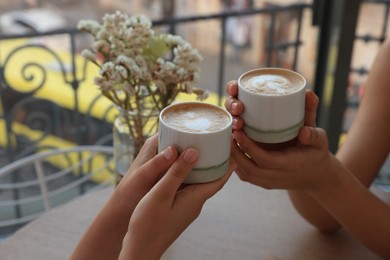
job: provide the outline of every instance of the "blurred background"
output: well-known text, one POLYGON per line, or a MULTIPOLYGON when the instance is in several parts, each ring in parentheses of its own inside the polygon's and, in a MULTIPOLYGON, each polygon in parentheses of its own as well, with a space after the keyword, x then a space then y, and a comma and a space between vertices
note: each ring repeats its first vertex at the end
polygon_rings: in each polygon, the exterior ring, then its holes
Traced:
MULTIPOLYGON (((210 91, 214 94, 207 102, 223 105, 225 84, 250 69, 261 67, 282 67, 298 71, 306 77, 309 88, 313 89, 321 99, 318 116, 318 124, 329 132, 330 149, 334 152, 346 136, 359 104, 371 65, 381 44, 389 34, 389 0, 308 0, 304 1, 284 0, 143 0, 15 0, 0 2, 0 167, 31 154, 60 147, 70 147, 80 145, 112 145, 113 107, 99 92, 92 81, 99 71, 80 57, 80 51, 92 45, 92 37, 75 29, 81 19, 92 19, 100 21, 104 14, 118 10, 130 14, 145 14, 151 18, 156 30, 180 35, 197 48, 203 57, 200 79, 197 85, 210 91)), ((384 166, 378 182, 389 184, 390 162, 384 166)), ((6 193, 0 186, 0 197, 15 197, 15 190, 6 193)), ((22 214, 18 210, 11 214, 22 214)))

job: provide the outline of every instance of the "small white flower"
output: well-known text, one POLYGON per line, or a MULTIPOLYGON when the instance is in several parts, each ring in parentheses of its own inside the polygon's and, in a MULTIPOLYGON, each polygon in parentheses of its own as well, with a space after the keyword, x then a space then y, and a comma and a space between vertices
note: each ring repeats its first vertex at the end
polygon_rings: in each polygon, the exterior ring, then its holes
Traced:
POLYGON ((124 67, 120 65, 116 65, 115 68, 115 69, 118 73, 120 77, 124 80, 126 80, 128 77, 128 73, 125 67, 124 67))
POLYGON ((105 78, 109 77, 108 78, 113 76, 114 74, 114 68, 115 66, 113 62, 108 62, 104 63, 101 67, 100 71, 100 75, 107 77, 105 78))
POLYGON ((107 41, 103 40, 99 40, 95 42, 94 41, 93 48, 94 50, 98 52, 109 50, 110 45, 109 44, 107 41))
POLYGON ((140 68, 135 64, 133 64, 130 69, 132 76, 136 78, 137 79, 144 79, 142 78, 143 74, 140 68))
POLYGON ((111 91, 113 90, 113 86, 114 86, 113 82, 109 80, 105 80, 102 78, 95 78, 95 83, 99 86, 102 91, 111 91))
POLYGON ((81 57, 82 56, 87 59, 91 61, 96 62, 97 57, 96 56, 92 51, 88 49, 84 49, 81 53, 81 57))
POLYGON ((97 36, 96 35, 101 28, 101 26, 97 21, 91 20, 82 20, 78 23, 77 28, 81 31, 86 31, 93 35, 93 36, 97 36))

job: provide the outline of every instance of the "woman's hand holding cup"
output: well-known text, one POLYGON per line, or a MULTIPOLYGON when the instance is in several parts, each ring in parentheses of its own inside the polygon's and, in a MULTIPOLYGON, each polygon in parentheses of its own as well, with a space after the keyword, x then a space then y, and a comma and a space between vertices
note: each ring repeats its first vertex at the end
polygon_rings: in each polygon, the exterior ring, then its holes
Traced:
MULTIPOLYGON (((244 181, 269 189, 299 189, 308 190, 315 188, 315 184, 320 183, 318 178, 323 178, 324 174, 319 173, 313 174, 311 170, 317 165, 321 164, 326 165, 328 161, 329 155, 327 143, 327 136, 323 130, 315 127, 316 112, 318 105, 318 97, 310 90, 306 90, 305 99, 305 106, 304 125, 300 130, 295 144, 280 150, 270 150, 264 149, 262 145, 248 137, 245 133, 244 129, 245 123, 241 116, 245 109, 245 104, 238 99, 238 84, 236 80, 228 82, 226 90, 229 95, 225 103, 225 107, 233 115, 233 137, 236 144, 232 146, 232 158, 236 161, 237 165, 236 173, 244 181)), ((320 167, 325 170, 328 167, 320 167)))

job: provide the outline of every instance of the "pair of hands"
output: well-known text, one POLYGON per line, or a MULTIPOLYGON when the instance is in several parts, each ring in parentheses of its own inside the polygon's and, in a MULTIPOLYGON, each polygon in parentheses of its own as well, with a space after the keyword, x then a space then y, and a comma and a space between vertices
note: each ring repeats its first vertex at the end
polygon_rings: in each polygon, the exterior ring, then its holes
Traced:
POLYGON ((238 166, 236 172, 241 180, 249 182, 267 189, 291 189, 307 191, 314 189, 319 189, 321 185, 325 185, 326 170, 329 164, 330 157, 329 154, 326 134, 324 130, 315 127, 316 113, 319 101, 317 96, 310 90, 306 90, 306 97, 304 127, 300 130, 296 144, 280 150, 273 150, 263 149, 261 145, 250 139, 242 130, 245 123, 240 116, 246 107, 237 99, 238 89, 237 81, 231 81, 226 85, 226 90, 229 95, 225 103, 225 107, 234 116, 233 129, 233 137, 236 143, 232 144, 232 157, 236 162, 238 166))
POLYGON ((189 148, 180 155, 173 147, 169 147, 161 153, 157 154, 158 143, 157 136, 148 139, 140 153, 135 160, 109 200, 100 212, 82 238, 72 255, 71 259, 115 259, 119 258, 124 259, 158 259, 170 245, 196 218, 199 214, 205 201, 222 188, 229 178, 234 168, 241 179, 268 189, 295 189, 306 190, 313 189, 322 184, 329 158, 326 135, 321 129, 315 128, 315 121, 318 98, 309 90, 306 95, 305 127, 300 130, 297 144, 282 150, 275 151, 265 150, 246 136, 242 129, 244 123, 239 116, 245 108, 236 98, 237 94, 237 82, 233 81, 227 84, 227 91, 230 96, 227 100, 225 105, 228 111, 234 116, 233 129, 233 137, 235 141, 232 145, 231 158, 228 172, 222 178, 210 183, 183 186, 182 182, 195 164, 198 158, 198 153, 195 149, 189 148))
POLYGON ((242 129, 245 123, 239 116, 245 110, 244 106, 237 98, 237 81, 232 81, 227 84, 226 92, 230 95, 225 104, 225 108, 234 116, 233 131, 232 158, 228 173, 219 180, 205 184, 189 185, 182 188, 183 180, 195 164, 198 157, 197 151, 191 148, 185 151, 179 156, 177 151, 171 147, 156 155, 158 143, 156 137, 149 139, 121 182, 118 188, 126 187, 128 194, 131 216, 127 232, 123 241, 121 257, 125 259, 129 257, 137 258, 141 256, 145 257, 145 253, 149 251, 151 259, 160 257, 169 246, 196 218, 199 214, 205 201, 221 189, 228 179, 234 169, 242 180, 269 189, 294 189, 307 191, 318 188, 325 183, 324 174, 329 162, 329 155, 326 135, 323 130, 315 127, 316 112, 318 105, 318 97, 311 91, 306 91, 305 125, 301 130, 296 144, 285 149, 273 151, 264 149, 257 143, 246 136, 242 129))

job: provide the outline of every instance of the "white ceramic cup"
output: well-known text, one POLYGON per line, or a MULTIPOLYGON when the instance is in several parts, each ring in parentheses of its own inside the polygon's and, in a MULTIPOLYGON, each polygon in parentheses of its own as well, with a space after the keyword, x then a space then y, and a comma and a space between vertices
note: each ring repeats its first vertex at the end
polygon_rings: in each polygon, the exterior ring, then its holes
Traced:
POLYGON ((180 152, 191 147, 196 149, 199 153, 199 157, 197 163, 184 181, 184 183, 201 183, 213 181, 221 177, 227 172, 229 163, 232 126, 232 117, 225 109, 211 104, 199 102, 184 102, 171 105, 163 109, 160 114, 159 121, 159 131, 158 135, 159 145, 158 151, 161 152, 169 146, 173 146, 180 152), (211 111, 217 115, 223 117, 224 122, 222 126, 214 129, 217 121, 214 117, 204 116, 200 119, 195 116, 193 110, 199 110, 199 108, 211 111), (181 117, 178 121, 179 126, 174 125, 169 121, 168 117, 175 116, 175 113, 181 113, 181 117), (187 125, 191 129, 186 129, 187 125), (193 129, 196 129, 195 133, 193 129))
POLYGON ((278 68, 260 68, 246 72, 239 77, 238 82, 238 98, 244 105, 244 111, 241 116, 245 123, 244 130, 249 137, 254 140, 263 143, 282 143, 291 140, 297 136, 301 127, 304 125, 305 103, 305 93, 306 81, 304 77, 296 72, 290 70, 278 68))

